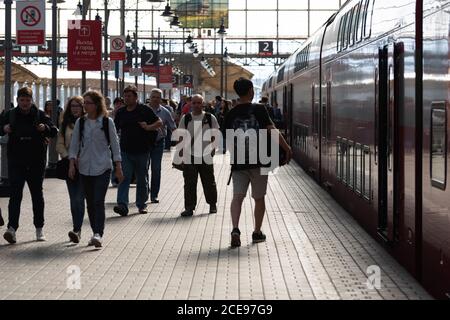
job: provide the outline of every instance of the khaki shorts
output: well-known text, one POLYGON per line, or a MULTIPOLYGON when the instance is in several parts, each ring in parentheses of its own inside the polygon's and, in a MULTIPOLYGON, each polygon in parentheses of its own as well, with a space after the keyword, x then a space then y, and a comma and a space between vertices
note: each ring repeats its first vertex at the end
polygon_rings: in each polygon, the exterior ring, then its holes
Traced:
POLYGON ((254 168, 256 169, 243 170, 239 170, 233 171, 232 175, 233 183, 233 194, 237 194, 246 195, 250 182, 252 189, 252 197, 255 199, 261 199, 266 195, 268 179, 268 175, 261 175, 261 168, 254 168))

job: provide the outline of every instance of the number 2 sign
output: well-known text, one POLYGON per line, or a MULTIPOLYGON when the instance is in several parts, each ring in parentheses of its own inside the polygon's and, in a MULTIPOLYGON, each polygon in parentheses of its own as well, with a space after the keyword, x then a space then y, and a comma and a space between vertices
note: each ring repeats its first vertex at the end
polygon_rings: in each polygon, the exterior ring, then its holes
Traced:
POLYGON ((258 55, 264 57, 265 57, 273 56, 273 41, 259 41, 259 51, 258 55))

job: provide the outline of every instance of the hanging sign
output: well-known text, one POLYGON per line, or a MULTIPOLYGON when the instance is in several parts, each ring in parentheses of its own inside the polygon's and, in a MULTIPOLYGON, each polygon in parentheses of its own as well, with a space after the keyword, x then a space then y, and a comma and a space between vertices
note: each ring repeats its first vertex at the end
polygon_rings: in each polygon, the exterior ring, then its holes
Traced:
POLYGON ((33 46, 45 45, 45 0, 39 1, 16 1, 16 22, 17 36, 16 45, 33 46))

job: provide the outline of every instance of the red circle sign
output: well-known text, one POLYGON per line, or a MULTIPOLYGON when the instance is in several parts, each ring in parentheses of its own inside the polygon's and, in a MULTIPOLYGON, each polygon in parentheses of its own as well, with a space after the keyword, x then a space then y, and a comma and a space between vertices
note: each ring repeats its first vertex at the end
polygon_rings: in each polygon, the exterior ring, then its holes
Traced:
POLYGON ((124 41, 120 38, 115 38, 114 40, 113 38, 112 45, 114 50, 118 51, 123 49, 125 45, 124 41))
POLYGON ((39 9, 37 7, 33 6, 26 6, 21 12, 20 19, 21 17, 21 22, 25 25, 31 27, 36 25, 40 22, 41 18, 41 13, 39 9))

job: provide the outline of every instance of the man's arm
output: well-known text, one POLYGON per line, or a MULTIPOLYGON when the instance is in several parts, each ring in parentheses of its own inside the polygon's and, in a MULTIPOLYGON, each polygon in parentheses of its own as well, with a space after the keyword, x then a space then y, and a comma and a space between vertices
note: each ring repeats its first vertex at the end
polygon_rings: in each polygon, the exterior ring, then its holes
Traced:
MULTIPOLYGON (((43 132, 44 136, 51 138, 55 138, 58 132, 58 131, 57 127, 56 127, 48 116, 44 116, 42 117, 43 119, 42 124, 44 124, 45 128, 45 129, 43 132)), ((39 110, 38 112, 42 113, 44 112, 39 110)))
POLYGON ((10 132, 7 131, 10 131, 9 120, 9 113, 10 111, 6 112, 5 109, 0 115, 0 136, 3 136, 10 132))
POLYGON ((272 125, 268 125, 266 128, 271 136, 272 131, 274 131, 277 133, 273 136, 278 136, 278 141, 276 141, 280 146, 286 153, 286 163, 289 163, 292 158, 293 154, 291 147, 289 145, 284 138, 281 133, 275 126, 276 125, 270 124, 272 125))

